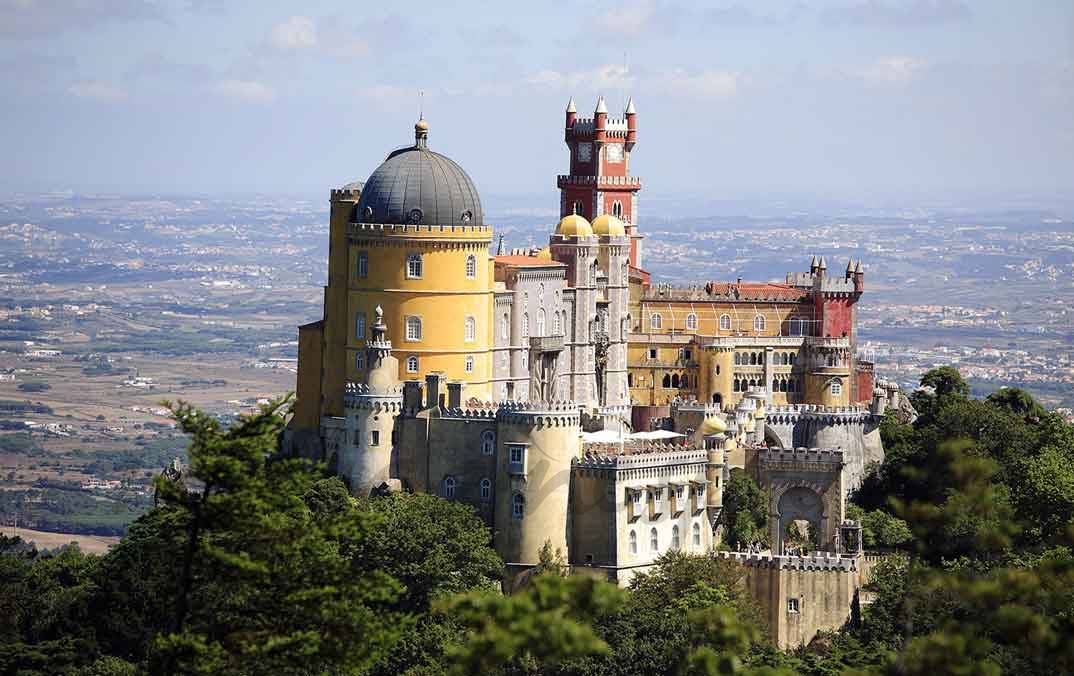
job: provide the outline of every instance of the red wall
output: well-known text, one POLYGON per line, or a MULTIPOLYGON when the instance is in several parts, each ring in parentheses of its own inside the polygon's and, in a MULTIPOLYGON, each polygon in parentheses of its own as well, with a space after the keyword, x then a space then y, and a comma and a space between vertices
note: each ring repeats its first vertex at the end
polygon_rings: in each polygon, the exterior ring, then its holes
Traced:
POLYGON ((851 337, 853 330, 852 298, 827 298, 822 295, 815 299, 818 316, 821 320, 819 337, 851 337))

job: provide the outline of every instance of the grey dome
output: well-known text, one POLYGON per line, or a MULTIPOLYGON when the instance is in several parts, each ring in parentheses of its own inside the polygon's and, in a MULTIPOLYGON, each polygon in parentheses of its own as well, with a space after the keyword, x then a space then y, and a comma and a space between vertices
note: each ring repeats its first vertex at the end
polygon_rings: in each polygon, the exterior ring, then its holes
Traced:
POLYGON ((427 149, 422 137, 415 146, 396 150, 372 173, 364 185, 352 219, 356 222, 370 223, 438 225, 483 225, 483 214, 478 193, 471 179, 459 165, 447 157, 427 149))

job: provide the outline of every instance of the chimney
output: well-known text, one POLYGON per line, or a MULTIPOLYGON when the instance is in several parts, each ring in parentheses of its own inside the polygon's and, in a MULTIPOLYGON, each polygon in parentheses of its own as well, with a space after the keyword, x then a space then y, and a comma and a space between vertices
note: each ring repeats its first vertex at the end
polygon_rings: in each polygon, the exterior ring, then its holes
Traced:
POLYGON ((426 375, 426 409, 437 408, 443 405, 443 394, 441 391, 445 377, 443 373, 431 373, 426 375))
POLYGON ((447 384, 448 398, 448 408, 461 408, 462 384, 461 382, 451 382, 447 384))

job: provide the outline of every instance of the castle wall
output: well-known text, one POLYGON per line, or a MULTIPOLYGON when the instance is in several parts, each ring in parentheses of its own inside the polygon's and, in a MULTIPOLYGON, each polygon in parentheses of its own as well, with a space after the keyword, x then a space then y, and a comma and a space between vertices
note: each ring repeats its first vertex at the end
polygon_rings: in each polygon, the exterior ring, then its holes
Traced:
POLYGON ((319 433, 321 413, 322 390, 321 369, 323 356, 324 322, 323 320, 299 326, 298 367, 294 413, 290 427, 294 430, 313 431, 319 433))

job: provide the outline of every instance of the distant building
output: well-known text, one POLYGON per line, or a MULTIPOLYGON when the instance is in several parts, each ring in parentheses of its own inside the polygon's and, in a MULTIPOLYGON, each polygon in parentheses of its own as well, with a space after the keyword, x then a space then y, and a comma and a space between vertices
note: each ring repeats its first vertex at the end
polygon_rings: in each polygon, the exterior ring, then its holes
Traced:
POLYGON ((545 542, 563 551, 572 566, 599 570, 623 584, 669 549, 710 550, 721 523, 723 483, 731 466, 746 468, 772 491, 774 522, 770 556, 784 557, 782 524, 794 514, 822 533, 821 550, 846 553, 841 537, 845 491, 859 480, 867 462, 883 459, 877 423, 887 401, 897 396, 885 389, 874 396, 871 364, 856 361, 855 305, 864 290, 864 269, 859 261, 832 275, 824 258, 814 258, 807 272, 787 274, 786 283, 708 282, 685 290, 654 283, 644 269, 638 215, 640 180, 629 173, 630 154, 637 140, 637 113, 631 101, 620 119, 611 119, 601 97, 591 118, 579 118, 572 99, 566 110, 565 139, 570 155, 570 174, 559 175, 560 217, 543 250, 492 254, 493 229, 486 224, 477 190, 460 165, 429 149, 429 125, 419 119, 413 145, 395 151, 366 180, 331 191, 328 275, 322 319, 300 327, 296 406, 284 442, 287 451, 327 461, 357 494, 403 489, 428 492, 473 504, 494 530, 494 541, 511 575, 534 565, 545 542), (676 441, 651 441, 629 434, 652 430, 676 441), (582 434, 600 431, 617 442, 585 441, 582 434))

